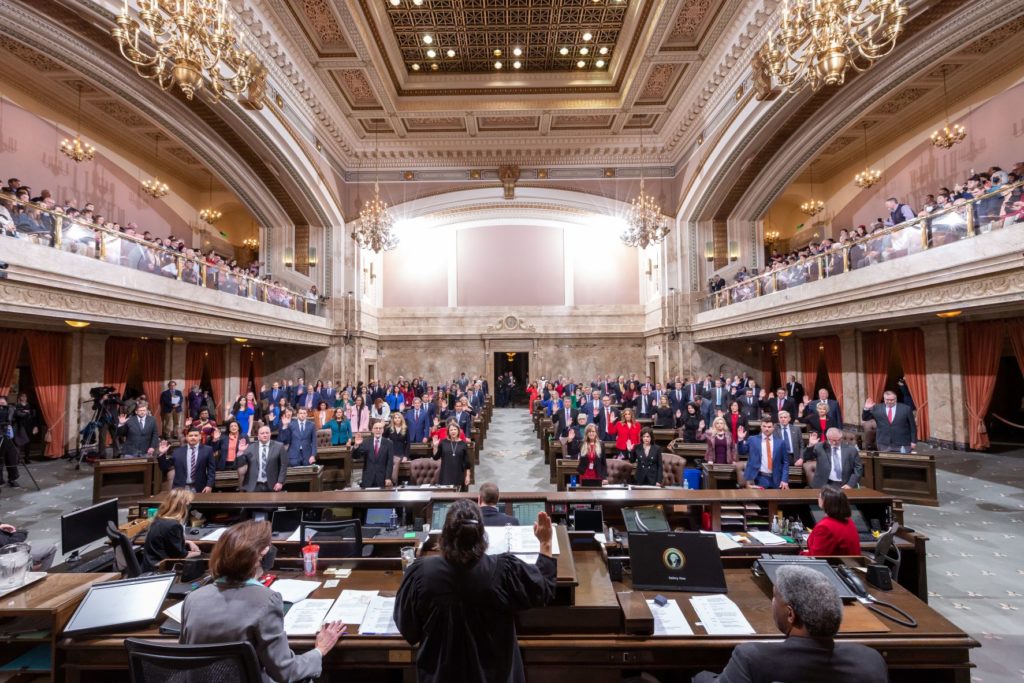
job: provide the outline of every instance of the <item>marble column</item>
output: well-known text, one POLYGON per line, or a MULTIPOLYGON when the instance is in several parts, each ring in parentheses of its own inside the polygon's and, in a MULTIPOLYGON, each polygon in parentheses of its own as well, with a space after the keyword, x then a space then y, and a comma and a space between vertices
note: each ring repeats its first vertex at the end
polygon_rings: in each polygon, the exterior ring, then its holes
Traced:
POLYGON ((946 447, 965 448, 968 441, 968 422, 964 399, 964 389, 961 371, 959 325, 952 321, 944 321, 922 326, 926 363, 928 402, 927 406, 930 424, 929 442, 946 447))
POLYGON ((862 379, 863 371, 858 334, 855 330, 850 329, 840 331, 837 335, 840 341, 842 365, 843 394, 840 398, 842 404, 844 424, 860 425, 860 414, 863 403, 862 379))
POLYGON ((77 330, 71 333, 68 348, 68 389, 67 402, 68 408, 65 429, 65 450, 74 451, 78 448, 79 433, 91 419, 93 414, 93 405, 89 390, 94 387, 102 386, 105 360, 105 345, 108 335, 100 333, 90 333, 83 330, 77 330))

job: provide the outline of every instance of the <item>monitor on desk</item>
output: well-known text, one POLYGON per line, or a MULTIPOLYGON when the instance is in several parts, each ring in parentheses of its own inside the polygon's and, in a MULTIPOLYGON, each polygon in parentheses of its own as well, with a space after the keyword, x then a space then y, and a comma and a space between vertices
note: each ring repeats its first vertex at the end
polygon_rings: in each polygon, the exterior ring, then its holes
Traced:
POLYGON ((444 525, 448 510, 451 504, 449 503, 443 503, 433 502, 432 507, 431 530, 441 530, 444 525))
POLYGON ((367 508, 365 515, 365 519, 364 526, 390 527, 391 523, 391 519, 395 512, 394 508, 367 508))
POLYGON ((532 525, 536 520, 538 514, 546 509, 546 503, 543 501, 530 501, 528 502, 516 502, 512 503, 512 516, 516 518, 522 526, 532 525))
POLYGON ((118 499, 114 498, 61 516, 61 538, 62 550, 64 554, 75 552, 96 541, 106 538, 106 531, 108 522, 118 523, 118 499))
POLYGON ((272 533, 274 536, 283 535, 288 536, 297 530, 302 519, 302 514, 300 510, 296 509, 286 509, 282 508, 274 511, 272 517, 272 533))
POLYGON ((591 532, 601 534, 605 533, 602 508, 599 506, 593 509, 577 508, 574 512, 574 530, 591 532))
POLYGON ((117 581, 93 584, 64 629, 64 635, 82 635, 115 629, 125 630, 151 623, 158 615, 169 590, 176 579, 174 572, 117 581))
POLYGON ((727 589, 720 553, 714 536, 695 532, 676 532, 660 533, 630 532, 629 537, 629 554, 633 588, 639 590, 726 593, 727 589))
MULTIPOLYGON (((851 517, 861 540, 873 540, 871 528, 866 519, 862 511, 855 505, 851 505, 851 517)), ((809 506, 814 525, 818 523, 826 517, 826 513, 815 503, 811 503, 809 506)))
POLYGON ((665 515, 664 508, 660 505, 653 506, 627 507, 622 508, 622 517, 628 533, 639 532, 670 532, 671 528, 665 515))

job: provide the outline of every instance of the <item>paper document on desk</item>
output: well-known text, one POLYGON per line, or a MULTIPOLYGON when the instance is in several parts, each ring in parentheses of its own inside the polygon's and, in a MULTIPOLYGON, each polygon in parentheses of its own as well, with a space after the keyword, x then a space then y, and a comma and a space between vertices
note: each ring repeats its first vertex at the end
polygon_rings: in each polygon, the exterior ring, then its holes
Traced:
POLYGON ((343 590, 330 610, 325 620, 329 622, 340 621, 347 625, 361 625, 371 600, 379 595, 379 590, 343 590))
POLYGON ((747 534, 754 540, 764 545, 784 545, 788 542, 783 538, 769 531, 748 531, 747 534))
POLYGON ((284 617, 284 632, 290 636, 314 636, 320 629, 334 601, 330 599, 306 599, 292 605, 284 617))
POLYGON ((271 590, 278 592, 282 597, 282 601, 290 603, 296 603, 305 599, 316 589, 322 585, 317 581, 312 581, 293 579, 278 579, 270 585, 271 590))
POLYGON ((743 547, 742 545, 733 539, 731 535, 721 532, 702 531, 701 533, 709 535, 713 534, 716 538, 717 546, 720 551, 724 551, 743 547))
POLYGON ((183 606, 184 602, 183 600, 162 611, 166 616, 172 620, 181 624, 183 616, 183 606))
POLYGON ((721 594, 691 597, 690 601, 696 612, 700 623, 709 635, 750 635, 756 633, 742 613, 738 606, 726 596, 721 594))
POLYGON ((654 636, 671 636, 694 635, 693 630, 686 620, 677 601, 673 599, 668 601, 665 606, 659 606, 653 599, 646 600, 654 618, 654 636))
MULTIPOLYGON (((534 535, 532 525, 530 526, 503 526, 485 527, 488 543, 487 554, 496 555, 508 552, 518 555, 540 554, 540 543, 534 535)), ((559 550, 557 532, 554 526, 552 532, 552 555, 559 555, 559 550)))
POLYGON ((287 538, 286 541, 291 542, 297 542, 301 540, 300 537, 301 526, 293 531, 287 538))
POLYGON ((385 597, 378 595, 371 599, 363 619, 360 629, 360 635, 398 635, 399 631, 394 621, 393 616, 396 598, 392 597, 385 597))
POLYGON ((214 529, 207 534, 202 536, 201 540, 206 541, 218 541, 229 528, 225 526, 214 529))

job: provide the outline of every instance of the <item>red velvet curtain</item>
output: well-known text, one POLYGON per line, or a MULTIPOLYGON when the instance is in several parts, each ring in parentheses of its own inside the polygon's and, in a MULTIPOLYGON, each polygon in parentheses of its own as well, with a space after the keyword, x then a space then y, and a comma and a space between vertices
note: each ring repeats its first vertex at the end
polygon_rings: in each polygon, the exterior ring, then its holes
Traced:
POLYGON ((24 332, 12 330, 0 330, 0 396, 6 397, 9 393, 14 371, 21 352, 24 336, 24 332))
POLYGON ((1024 318, 1018 318, 1007 321, 1007 329, 1013 350, 1022 373, 1024 373, 1024 318))
POLYGON ((963 376, 969 427, 969 446, 974 449, 985 449, 990 445, 984 422, 992 397, 1005 333, 1005 325, 1003 321, 983 321, 963 324, 963 376))
POLYGON ((200 384, 202 377, 205 359, 204 352, 206 349, 206 344, 188 343, 186 350, 185 379, 186 386, 182 388, 183 394, 187 395, 192 389, 200 384))
POLYGON ((164 388, 164 370, 165 340, 148 340, 139 343, 139 358, 143 381, 143 389, 150 402, 150 413, 155 415, 162 432, 162 424, 160 415, 159 398, 164 388))
POLYGON ((891 339, 888 333, 865 333, 863 337, 863 348, 866 388, 866 397, 876 402, 881 402, 886 379, 891 351, 891 339))
POLYGON ((805 391, 805 395, 808 399, 815 398, 817 389, 816 385, 818 369, 822 352, 820 348, 822 340, 818 338, 801 339, 802 347, 803 385, 805 391))
MULTIPOLYGON (((224 345, 193 343, 189 343, 186 352, 186 368, 185 372, 187 387, 183 390, 186 394, 192 387, 200 384, 204 370, 210 379, 214 401, 219 407, 226 403, 225 390, 224 345)), ((210 416, 219 421, 219 416, 210 416)))
POLYGON ((139 340, 119 337, 109 337, 105 344, 105 356, 103 373, 105 386, 114 386, 119 394, 123 394, 126 386, 131 357, 139 340))
POLYGON ((29 331, 24 334, 28 345, 36 394, 42 416, 49 429, 50 439, 46 445, 45 456, 53 458, 63 456, 65 441, 65 423, 67 414, 68 396, 65 350, 67 335, 55 333, 29 331))
POLYGON ((762 388, 769 392, 773 391, 778 388, 773 382, 773 355, 777 366, 781 383, 785 384, 786 380, 785 359, 785 342, 768 342, 763 345, 762 350, 762 363, 763 377, 762 388), (777 352, 772 350, 773 345, 777 347, 777 352))
MULTIPOLYGON (((219 412, 230 408, 231 403, 226 396, 226 378, 224 358, 225 345, 208 345, 207 367, 212 387, 213 397, 219 412)), ((225 418, 213 417, 218 423, 225 418)))
POLYGON ((250 371, 253 377, 254 386, 253 390, 259 400, 259 389, 262 381, 263 373, 263 350, 252 348, 243 348, 240 355, 240 393, 246 393, 248 386, 250 371))
POLYGON ((829 336, 822 339, 824 346, 823 353, 827 372, 829 380, 835 393, 834 399, 838 402, 841 413, 843 410, 843 395, 841 342, 838 336, 829 336))
POLYGON ((930 433, 930 426, 928 412, 928 402, 926 364, 923 333, 919 327, 895 331, 900 357, 907 386, 914 400, 916 408, 916 422, 919 441, 926 441, 930 433))

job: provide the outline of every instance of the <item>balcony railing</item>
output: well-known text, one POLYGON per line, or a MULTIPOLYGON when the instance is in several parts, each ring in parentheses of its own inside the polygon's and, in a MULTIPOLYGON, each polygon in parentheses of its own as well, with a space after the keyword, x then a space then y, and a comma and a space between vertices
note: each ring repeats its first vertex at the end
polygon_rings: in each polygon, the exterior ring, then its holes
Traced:
POLYGON ((0 204, 12 217, 10 225, 0 227, 0 235, 22 239, 38 244, 163 277, 315 315, 323 315, 322 299, 263 281, 245 274, 233 272, 226 266, 208 264, 202 259, 132 236, 79 220, 5 194, 0 196, 0 204))
POLYGON ((807 257, 787 266, 754 276, 700 298, 700 311, 704 312, 820 280, 835 277, 848 272, 970 238, 1001 228, 1024 223, 1024 216, 1017 213, 1000 215, 1004 197, 1024 186, 1022 181, 939 211, 884 229, 850 242, 834 245, 828 252, 807 257))

